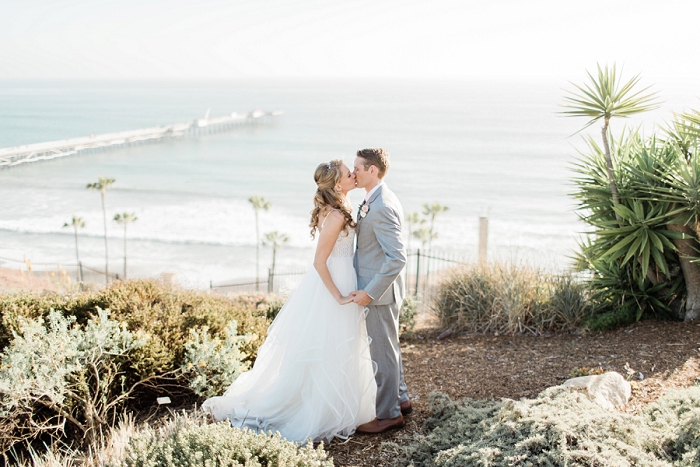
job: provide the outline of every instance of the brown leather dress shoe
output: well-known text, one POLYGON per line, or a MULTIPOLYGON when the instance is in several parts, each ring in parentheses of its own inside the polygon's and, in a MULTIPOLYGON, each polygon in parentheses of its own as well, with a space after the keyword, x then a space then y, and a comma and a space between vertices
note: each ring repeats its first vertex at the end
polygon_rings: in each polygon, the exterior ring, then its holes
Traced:
POLYGON ((401 414, 405 416, 411 414, 413 411, 412 404, 410 400, 406 400, 406 401, 400 403, 401 414))
POLYGON ((367 423, 361 425, 357 427, 356 431, 357 433, 376 434, 381 433, 394 428, 398 428, 403 426, 404 422, 403 415, 400 414, 398 417, 389 419, 375 419, 367 423))

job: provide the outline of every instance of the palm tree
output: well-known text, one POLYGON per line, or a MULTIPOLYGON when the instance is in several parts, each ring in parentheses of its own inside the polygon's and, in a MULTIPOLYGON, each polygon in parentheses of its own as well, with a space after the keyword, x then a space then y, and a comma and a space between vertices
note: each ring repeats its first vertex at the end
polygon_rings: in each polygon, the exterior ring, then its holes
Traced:
POLYGON ((423 227, 418 229, 413 232, 413 236, 418 239, 421 243, 424 250, 426 249, 426 245, 429 245, 433 239, 437 238, 437 234, 430 229, 425 227, 423 227))
POLYGON ((259 260, 261 240, 259 230, 259 220, 258 213, 260 209, 269 210, 272 204, 270 203, 262 197, 254 196, 248 200, 252 205, 254 209, 255 213, 256 233, 256 291, 259 291, 259 266, 260 260, 259 260))
POLYGON ((108 250, 107 223, 105 201, 105 195, 106 191, 111 185, 115 183, 114 179, 99 177, 97 183, 89 183, 87 186, 88 189, 96 190, 100 191, 103 211, 104 228, 105 248, 105 278, 107 285, 109 282, 109 273, 108 250))
POLYGON ((419 213, 413 212, 414 213, 409 213, 406 219, 408 226, 408 243, 407 248, 410 252, 411 248, 411 239, 414 235, 414 231, 416 230, 416 226, 422 226, 426 221, 420 217, 419 213))
MULTIPOLYGON (((581 86, 571 83, 579 91, 568 91, 569 96, 564 97, 565 101, 564 107, 570 109, 560 113, 566 116, 582 116, 591 118, 580 131, 603 119, 602 136, 604 146, 608 177, 614 205, 620 205, 619 192, 615 181, 613 164, 608 137, 610 119, 614 117, 626 117, 657 108, 661 102, 656 100, 657 93, 646 93, 650 86, 638 91, 632 89, 638 84, 640 78, 638 74, 623 85, 616 72, 616 67, 613 63, 612 68, 597 66, 598 74, 597 79, 587 71, 590 82, 581 86)), ((622 223, 622 217, 616 212, 617 223, 622 223)))
POLYGON ((264 243, 272 245, 273 249, 272 263, 270 276, 270 280, 268 286, 268 292, 273 292, 273 279, 275 274, 276 260, 276 251, 278 246, 285 244, 289 241, 289 237, 276 231, 265 234, 264 243))
POLYGON ((83 281, 82 272, 82 268, 80 262, 79 256, 78 239, 78 228, 84 228, 86 224, 82 218, 73 215, 70 225, 69 223, 64 223, 63 227, 73 227, 74 229, 75 240, 76 258, 78 267, 79 275, 79 281, 81 282, 83 281))
POLYGON ((428 249, 431 249, 432 240, 438 237, 434 230, 434 225, 435 217, 440 214, 447 211, 449 209, 447 206, 443 206, 436 202, 435 201, 432 205, 424 204, 423 207, 424 208, 423 213, 425 216, 429 217, 430 221, 430 226, 429 231, 430 233, 428 243, 428 249))
POLYGON ((124 213, 115 215, 113 220, 119 224, 123 224, 124 228, 124 280, 128 279, 127 278, 127 225, 132 222, 134 222, 138 219, 132 212, 132 214, 124 212, 124 213))

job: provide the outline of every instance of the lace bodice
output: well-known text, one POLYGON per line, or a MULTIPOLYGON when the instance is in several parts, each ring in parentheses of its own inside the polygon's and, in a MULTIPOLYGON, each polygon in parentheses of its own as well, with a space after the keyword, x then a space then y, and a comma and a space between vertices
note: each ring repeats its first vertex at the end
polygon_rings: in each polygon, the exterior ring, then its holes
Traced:
POLYGON ((352 257, 354 254, 354 250, 355 230, 351 228, 347 228, 349 229, 341 231, 332 251, 330 255, 332 257, 352 257))
MULTIPOLYGON (((343 257, 345 258, 354 256, 355 229, 349 227, 341 231, 337 239, 333 249, 329 257, 343 257)), ((321 225, 321 229, 324 227, 325 223, 329 216, 326 216, 321 225)))

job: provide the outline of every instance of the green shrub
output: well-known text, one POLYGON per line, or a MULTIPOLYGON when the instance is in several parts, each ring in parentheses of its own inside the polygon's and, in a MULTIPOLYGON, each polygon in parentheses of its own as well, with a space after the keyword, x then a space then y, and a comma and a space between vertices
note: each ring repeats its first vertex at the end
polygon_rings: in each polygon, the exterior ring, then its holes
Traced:
POLYGON ((406 447, 386 443, 385 448, 396 453, 395 466, 429 466, 452 467, 489 465, 494 467, 518 465, 529 466, 645 466, 688 467, 700 465, 700 387, 694 387, 670 392, 637 416, 603 409, 581 392, 556 387, 545 390, 535 399, 491 401, 477 401, 466 399, 461 402, 454 402, 444 395, 431 393, 430 402, 431 417, 424 423, 426 434, 416 436, 406 447))
POLYGON ((281 309, 285 303, 285 299, 281 297, 277 297, 271 299, 268 303, 265 309, 264 316, 270 321, 274 320, 281 309))
POLYGON ((6 346, 11 339, 12 331, 18 329, 19 319, 26 318, 46 317, 51 309, 63 310, 65 316, 74 316, 79 324, 84 325, 98 308, 110 310, 112 318, 125 323, 130 330, 142 332, 147 339, 145 344, 135 352, 133 366, 134 379, 166 373, 180 368, 184 362, 185 344, 190 336, 190 330, 207 327, 211 336, 225 338, 225 330, 230 322, 237 321, 239 332, 253 336, 240 347, 248 363, 252 362, 257 354, 257 349, 265 339, 269 322, 265 315, 272 299, 264 295, 242 296, 232 298, 213 296, 197 291, 171 289, 156 280, 115 281, 108 287, 97 292, 85 292, 68 295, 53 294, 46 296, 31 294, 11 294, 0 297, 0 348, 6 346))
POLYGON ((450 327, 455 330, 469 330, 477 332, 486 332, 520 334, 524 333, 537 334, 555 330, 573 330, 590 314, 592 309, 588 291, 584 283, 569 275, 548 274, 531 267, 497 263, 471 265, 456 269, 439 285, 432 307, 437 314, 443 327, 450 327))
POLYGON ((226 339, 210 338, 206 327, 202 329, 201 333, 194 329, 191 330, 191 339, 185 343, 186 357, 182 369, 188 380, 190 388, 200 397, 210 397, 222 394, 239 375, 249 369, 249 365, 243 362, 244 354, 240 351, 240 347, 253 337, 249 334, 242 336, 237 335, 237 323, 234 321, 226 328, 226 339))
POLYGON ((157 430, 147 429, 137 434, 130 440, 122 462, 116 465, 127 467, 157 467, 161 466, 188 467, 196 465, 262 467, 260 466, 333 467, 332 459, 328 459, 321 442, 315 450, 312 443, 301 446, 282 439, 278 433, 273 435, 257 434, 247 429, 232 428, 228 422, 213 424, 207 424, 195 418, 186 416, 177 416, 174 420, 169 421, 157 430))
POLYGON ((3 351, 0 358, 0 452, 5 452, 17 443, 33 440, 44 434, 56 438, 66 436, 89 442, 95 440, 123 407, 132 389, 124 384, 123 374, 133 350, 143 345, 143 341, 108 316, 106 311, 98 309, 98 316, 83 328, 72 326, 76 317, 65 317, 59 312, 51 311, 45 324, 42 318, 21 322, 20 332, 3 351))
POLYGON ((589 331, 603 331, 610 330, 631 324, 637 321, 636 312, 618 309, 614 311, 609 311, 594 315, 585 320, 583 324, 589 331))
POLYGON ((413 336, 416 323, 417 308, 419 304, 419 299, 416 297, 410 296, 405 298, 402 305, 399 316, 399 332, 400 336, 409 338, 413 336))

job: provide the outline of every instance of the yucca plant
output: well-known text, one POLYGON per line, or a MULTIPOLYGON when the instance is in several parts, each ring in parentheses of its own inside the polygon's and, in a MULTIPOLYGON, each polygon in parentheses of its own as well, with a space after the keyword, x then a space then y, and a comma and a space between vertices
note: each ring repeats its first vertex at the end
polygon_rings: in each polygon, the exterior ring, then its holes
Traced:
POLYGON ((600 330, 637 321, 644 315, 660 317, 675 316, 674 308, 678 308, 682 303, 685 292, 683 277, 678 274, 678 264, 671 259, 667 259, 672 278, 655 284, 647 277, 640 277, 635 270, 638 264, 632 261, 623 264, 619 258, 613 261, 601 259, 601 247, 588 237, 580 244, 580 249, 575 258, 575 263, 578 269, 591 271, 593 273, 588 280, 592 304, 591 317, 588 321, 588 327, 593 330, 600 330))
MULTIPOLYGON (((669 154, 673 154, 673 159, 660 174, 655 177, 661 182, 647 186, 648 195, 655 203, 670 205, 668 229, 674 232, 674 242, 685 281, 686 290, 685 319, 690 320, 700 317, 700 244, 698 240, 700 236, 700 162, 697 151, 699 134, 692 141, 691 132, 687 132, 680 138, 671 138, 664 143, 664 147, 669 154)), ((675 121, 669 134, 686 124, 675 121)))
POLYGON ((686 160, 689 161, 691 154, 698 154, 692 149, 696 149, 697 142, 700 138, 700 112, 695 110, 691 110, 688 112, 675 114, 675 118, 670 127, 665 130, 670 140, 675 141, 686 156, 686 160))
POLYGON ((605 152, 606 168, 613 201, 616 205, 620 203, 620 197, 614 175, 614 167, 608 137, 610 120, 615 117, 623 118, 657 108, 659 104, 654 93, 647 93, 649 86, 639 91, 634 90, 640 79, 639 74, 623 84, 616 71, 616 66, 602 68, 599 64, 597 78, 588 73, 590 82, 581 86, 571 83, 576 87, 577 91, 571 91, 564 97, 566 110, 562 112, 565 116, 580 117, 586 117, 590 119, 582 129, 584 129, 601 120, 603 124, 601 131, 605 152))
POLYGON ((613 309, 621 316, 631 316, 636 320, 646 313, 670 313, 688 320, 700 317, 700 246, 697 240, 700 233, 700 161, 696 158, 700 126, 700 113, 694 112, 678 115, 663 139, 654 135, 646 139, 636 131, 626 131, 617 139, 612 139, 608 123, 612 117, 629 115, 654 108, 657 104, 653 95, 634 89, 640 78, 636 76, 621 86, 614 69, 598 68, 598 78, 589 75, 592 84, 575 87, 580 91, 566 98, 569 116, 590 116, 587 126, 603 119, 603 150, 591 137, 587 141, 587 150, 575 166, 577 191, 574 196, 579 203, 579 216, 594 229, 593 235, 583 243, 577 261, 578 266, 593 273, 590 283, 602 305, 601 309, 613 309))

